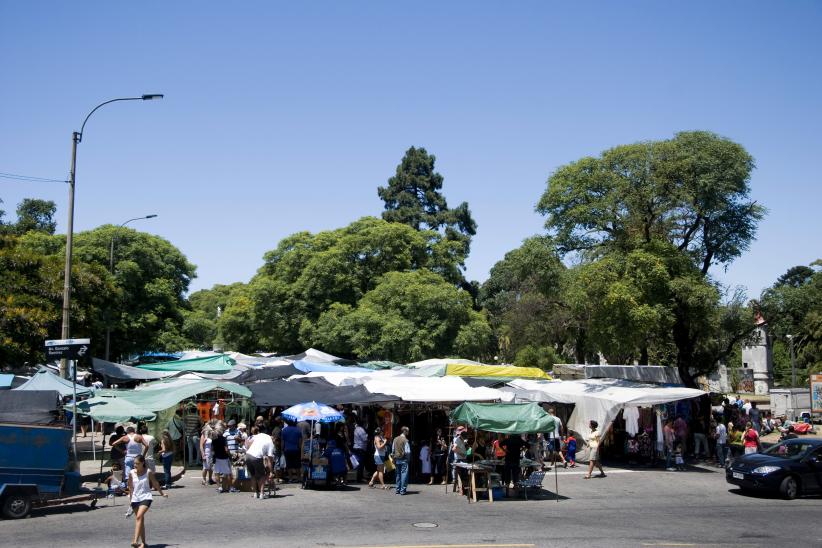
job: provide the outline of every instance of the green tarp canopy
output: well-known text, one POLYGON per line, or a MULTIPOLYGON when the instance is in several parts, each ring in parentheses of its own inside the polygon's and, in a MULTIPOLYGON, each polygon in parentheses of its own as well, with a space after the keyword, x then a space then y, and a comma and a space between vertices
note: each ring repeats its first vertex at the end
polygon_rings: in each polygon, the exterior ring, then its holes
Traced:
POLYGON ((469 426, 475 429, 493 432, 514 434, 531 433, 545 433, 555 431, 555 419, 546 412, 536 403, 511 404, 479 403, 465 402, 453 410, 450 416, 454 422, 469 426))
POLYGON ((178 372, 182 371, 191 372, 222 374, 230 372, 236 364, 236 361, 226 355, 217 355, 185 360, 180 360, 142 365, 138 366, 139 369, 150 371, 173 372, 178 372))
POLYGON ((125 390, 102 390, 99 395, 78 404, 79 412, 90 416, 95 420, 102 422, 124 422, 134 419, 153 420, 160 412, 173 408, 182 401, 197 395, 216 390, 222 390, 247 398, 251 398, 251 391, 245 387, 231 382, 202 379, 168 379, 145 384, 135 389, 125 390))

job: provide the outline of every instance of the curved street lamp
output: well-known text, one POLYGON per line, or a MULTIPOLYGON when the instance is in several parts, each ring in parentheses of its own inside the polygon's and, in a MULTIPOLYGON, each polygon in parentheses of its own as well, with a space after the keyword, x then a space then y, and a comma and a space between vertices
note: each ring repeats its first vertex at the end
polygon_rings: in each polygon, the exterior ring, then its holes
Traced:
MULTIPOLYGON (((81 143, 85 126, 92 114, 105 105, 120 101, 151 100, 164 98, 163 94, 144 94, 138 97, 128 97, 109 100, 99 104, 91 110, 84 120, 80 132, 72 132, 72 150, 69 183, 68 219, 63 294, 62 317, 62 339, 68 339, 70 335, 71 274, 73 247, 74 194, 75 184, 77 143, 81 143)), ((62 377, 67 377, 66 359, 61 360, 60 372, 62 377)))
MULTIPOLYGON (((105 360, 109 362, 110 347, 111 319, 109 317, 107 322, 105 348, 105 360)), ((114 275, 114 252, 116 233, 112 235, 110 246, 110 273, 114 275)), ((156 218, 158 214, 151 214, 144 216, 130 219, 118 225, 118 228, 122 228, 127 224, 133 221, 156 218)))

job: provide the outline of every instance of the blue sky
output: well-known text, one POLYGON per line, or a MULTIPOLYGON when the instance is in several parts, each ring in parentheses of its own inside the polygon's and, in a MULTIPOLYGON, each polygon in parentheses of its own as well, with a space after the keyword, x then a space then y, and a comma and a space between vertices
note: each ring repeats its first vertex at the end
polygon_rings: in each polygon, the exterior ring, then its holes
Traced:
MULTIPOLYGON (((199 267, 192 289, 249 279, 281 238, 296 231, 332 229, 383 210, 375 189, 386 182, 409 145, 422 146, 435 155, 449 204, 468 202, 478 224, 466 275, 484 281, 491 266, 525 238, 541 231, 544 219, 533 211, 549 175, 560 165, 622 143, 671 137, 677 130, 711 130, 743 144, 758 162, 752 178, 753 197, 770 209, 749 252, 715 277, 728 284, 746 286, 752 298, 789 267, 822 258, 822 190, 818 161, 822 145, 822 3, 810 1, 776 2, 290 2, 6 2, 0 3, 0 171, 64 179, 68 171, 71 133, 95 104, 111 98, 154 92, 167 95, 164 101, 120 103, 104 107, 89 121, 77 157, 76 231, 152 213, 159 217, 130 225, 169 239, 199 267)), ((58 183, 21 183, 0 179, 0 195, 9 214, 24 196, 54 200, 58 206, 58 231, 65 231, 66 186, 58 183)))

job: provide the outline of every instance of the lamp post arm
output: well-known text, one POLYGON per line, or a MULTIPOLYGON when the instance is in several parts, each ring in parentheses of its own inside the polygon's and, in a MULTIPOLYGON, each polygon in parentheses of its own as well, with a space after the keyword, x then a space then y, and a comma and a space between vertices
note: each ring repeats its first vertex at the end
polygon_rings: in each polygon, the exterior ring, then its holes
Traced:
POLYGON ((126 98, 119 98, 106 101, 98 105, 91 110, 84 120, 81 129, 77 135, 77 141, 81 142, 84 131, 84 127, 91 116, 99 109, 105 105, 115 102, 122 101, 126 101, 143 100, 143 97, 130 97, 126 98))

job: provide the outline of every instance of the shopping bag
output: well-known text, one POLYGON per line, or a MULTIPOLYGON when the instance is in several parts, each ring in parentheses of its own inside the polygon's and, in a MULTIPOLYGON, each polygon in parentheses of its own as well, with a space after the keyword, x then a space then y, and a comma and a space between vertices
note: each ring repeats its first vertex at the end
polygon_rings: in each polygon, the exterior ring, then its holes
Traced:
POLYGON ((392 471, 396 468, 392 458, 389 456, 384 462, 385 471, 387 472, 391 472, 392 471))
POLYGON ((351 454, 349 458, 352 469, 355 469, 359 467, 359 461, 356 455, 352 454, 351 454))

